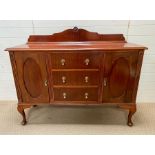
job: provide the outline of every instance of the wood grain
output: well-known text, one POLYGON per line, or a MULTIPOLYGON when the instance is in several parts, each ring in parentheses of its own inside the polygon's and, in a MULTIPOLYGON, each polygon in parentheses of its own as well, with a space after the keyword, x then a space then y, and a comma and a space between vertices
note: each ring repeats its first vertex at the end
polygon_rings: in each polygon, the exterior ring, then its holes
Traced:
POLYGON ((136 98, 144 51, 146 47, 125 42, 125 37, 121 34, 105 35, 92 32, 82 29, 75 28, 51 35, 39 36, 30 36, 27 44, 7 49, 6 50, 10 52, 10 58, 12 65, 18 98, 18 111, 23 115, 23 124, 26 124, 26 118, 24 109, 32 106, 33 105, 43 104, 62 105, 70 105, 74 106, 79 105, 85 105, 89 106, 94 105, 106 105, 110 104, 118 106, 123 109, 129 110, 129 113, 127 123, 129 126, 133 126, 132 117, 136 110, 136 98))
POLYGON ((59 42, 66 41, 64 42, 73 41, 77 41, 75 42, 82 41, 119 41, 126 42, 124 36, 121 34, 100 34, 95 32, 91 32, 84 29, 79 29, 76 27, 72 28, 74 29, 69 29, 65 30, 62 32, 57 33, 50 35, 33 35, 29 36, 28 42, 59 42))

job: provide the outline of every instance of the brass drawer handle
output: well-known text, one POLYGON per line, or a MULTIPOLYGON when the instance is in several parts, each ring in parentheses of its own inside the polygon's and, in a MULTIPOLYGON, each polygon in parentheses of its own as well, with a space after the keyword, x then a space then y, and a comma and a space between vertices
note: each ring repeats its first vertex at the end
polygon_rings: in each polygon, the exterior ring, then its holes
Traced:
POLYGON ((65 59, 61 59, 61 65, 64 66, 65 64, 65 59))
POLYGON ((66 99, 67 95, 64 91, 63 96, 63 98, 66 99))
POLYGON ((44 82, 45 87, 49 86, 48 85, 48 81, 46 79, 44 82))
POLYGON ((88 82, 89 77, 87 76, 85 76, 85 83, 89 83, 88 82))
POLYGON ((84 62, 86 63, 84 64, 88 66, 90 61, 87 57, 84 62))
POLYGON ((85 99, 88 99, 88 93, 86 91, 85 95, 85 99))
POLYGON ((62 83, 66 83, 66 77, 64 76, 62 76, 62 83))
POLYGON ((104 79, 103 83, 106 88, 107 85, 107 78, 104 78, 104 79))

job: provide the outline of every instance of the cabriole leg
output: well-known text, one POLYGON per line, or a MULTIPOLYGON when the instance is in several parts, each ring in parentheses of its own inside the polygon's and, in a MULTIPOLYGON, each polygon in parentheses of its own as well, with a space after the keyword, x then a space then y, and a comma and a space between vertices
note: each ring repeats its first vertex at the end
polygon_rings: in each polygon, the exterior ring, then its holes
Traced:
POLYGON ((132 117, 133 115, 136 111, 136 109, 130 109, 129 112, 128 116, 128 120, 127 125, 131 127, 132 125, 133 127, 132 117))
POLYGON ((31 107, 32 106, 26 105, 22 105, 18 104, 17 108, 18 112, 22 115, 22 119, 23 118, 21 123, 22 125, 26 125, 27 121, 26 120, 26 115, 24 109, 31 107))
POLYGON ((17 109, 22 116, 23 120, 22 120, 21 124, 24 125, 27 123, 26 118, 25 112, 23 107, 18 105, 17 109))
POLYGON ((133 115, 136 111, 136 104, 135 103, 131 104, 132 103, 128 104, 120 104, 118 105, 119 107, 124 109, 129 110, 128 118, 127 123, 127 125, 131 127, 132 125, 133 127, 132 117, 133 115))

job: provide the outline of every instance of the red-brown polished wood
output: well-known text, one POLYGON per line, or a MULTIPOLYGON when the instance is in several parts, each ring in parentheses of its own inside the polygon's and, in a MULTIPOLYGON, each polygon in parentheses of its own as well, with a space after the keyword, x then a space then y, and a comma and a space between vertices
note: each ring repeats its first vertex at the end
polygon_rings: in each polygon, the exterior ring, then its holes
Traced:
POLYGON ((88 106, 95 105, 106 105, 110 103, 124 109, 128 109, 129 111, 127 125, 132 126, 133 124, 131 119, 136 110, 136 97, 144 51, 146 47, 139 45, 127 43, 123 35, 121 34, 108 34, 104 35, 82 29, 80 29, 76 28, 66 30, 62 32, 51 35, 36 36, 34 35, 30 36, 27 43, 23 45, 11 48, 7 48, 6 51, 9 51, 16 87, 18 99, 18 110, 24 118, 22 124, 26 124, 26 118, 24 109, 38 104, 65 105, 70 105, 74 106, 79 105, 84 105, 88 106))
POLYGON ((17 67, 16 69, 18 73, 19 83, 22 95, 22 99, 24 102, 45 103, 49 103, 49 97, 48 88, 49 87, 45 86, 45 82, 47 79, 47 74, 45 60, 45 55, 44 57, 41 53, 33 54, 35 53, 23 52, 25 53, 19 52, 21 53, 15 53, 15 58, 17 67))
POLYGON ((76 27, 72 28, 74 29, 69 29, 65 30, 62 32, 57 33, 50 35, 33 35, 29 36, 28 42, 65 42, 71 41, 75 42, 84 41, 118 41, 127 42, 122 34, 99 34, 95 32, 90 32, 84 29, 79 29, 76 27))
POLYGON ((132 50, 147 49, 146 47, 131 43, 127 43, 116 41, 112 42, 114 41, 104 42, 106 41, 97 41, 99 42, 94 41, 90 42, 85 41, 83 42, 49 42, 47 43, 41 42, 33 43, 35 42, 29 43, 28 43, 21 45, 10 48, 7 48, 6 51, 31 51, 35 52, 44 51, 58 52, 67 51, 79 51, 83 50, 86 52, 87 52, 91 50, 95 50, 91 52, 93 52, 96 50, 97 50, 101 51, 106 50, 107 52, 113 50, 123 50, 121 51, 128 50, 132 50))

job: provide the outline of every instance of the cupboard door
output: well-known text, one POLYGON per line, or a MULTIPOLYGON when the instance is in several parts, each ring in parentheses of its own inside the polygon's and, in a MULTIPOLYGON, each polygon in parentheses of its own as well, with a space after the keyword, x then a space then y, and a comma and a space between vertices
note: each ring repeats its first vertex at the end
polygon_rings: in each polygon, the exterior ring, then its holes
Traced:
POLYGON ((103 102, 113 102, 118 103, 129 102, 133 102, 132 96, 133 94, 136 77, 136 71, 138 59, 138 52, 134 51, 132 52, 118 52, 113 53, 113 52, 105 54, 104 74, 103 81, 103 102))
POLYGON ((15 52, 15 59, 17 67, 18 78, 20 87, 22 94, 22 98, 23 102, 34 103, 45 103, 49 102, 48 84, 47 81, 47 73, 46 68, 45 55, 44 55, 40 53, 35 53, 23 52, 25 53, 19 52, 15 52))

